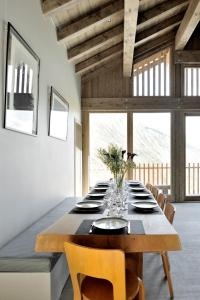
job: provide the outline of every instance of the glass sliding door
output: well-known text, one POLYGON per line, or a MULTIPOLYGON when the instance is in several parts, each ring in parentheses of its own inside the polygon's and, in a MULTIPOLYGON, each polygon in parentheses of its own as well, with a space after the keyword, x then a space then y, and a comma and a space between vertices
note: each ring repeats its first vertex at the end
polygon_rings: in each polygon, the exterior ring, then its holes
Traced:
POLYGON ((186 134, 186 164, 185 168, 186 172, 186 177, 185 175, 186 180, 185 185, 186 183, 186 197, 189 196, 199 196, 200 194, 200 140, 198 132, 198 130, 200 127, 200 116, 196 115, 187 115, 186 118, 185 126, 186 134))
POLYGON ((120 146, 124 149, 127 149, 127 113, 90 113, 89 118, 89 169, 89 187, 94 186, 95 183, 100 180, 109 180, 112 176, 103 163, 98 159, 97 154, 97 149, 101 147, 106 149, 110 143, 116 144, 120 146))
POLYGON ((170 161, 171 159, 171 145, 170 141, 171 121, 171 117, 170 113, 133 113, 133 148, 134 152, 138 155, 135 160, 137 166, 133 173, 133 178, 137 180, 141 180, 145 183, 148 182, 152 184, 160 187, 166 194, 170 193, 171 171, 170 161))

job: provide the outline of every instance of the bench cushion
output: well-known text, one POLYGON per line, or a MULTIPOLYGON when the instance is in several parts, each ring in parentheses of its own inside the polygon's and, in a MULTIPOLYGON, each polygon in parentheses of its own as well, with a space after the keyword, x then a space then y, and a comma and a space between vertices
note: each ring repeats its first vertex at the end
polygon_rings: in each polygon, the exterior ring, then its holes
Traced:
POLYGON ((69 211, 69 203, 75 199, 73 198, 66 198, 65 200, 52 209, 46 214, 33 224, 13 239, 0 249, 0 272, 50 272, 60 257, 62 253, 37 253, 34 251, 35 243, 35 239, 37 234, 52 224, 66 212, 69 211))

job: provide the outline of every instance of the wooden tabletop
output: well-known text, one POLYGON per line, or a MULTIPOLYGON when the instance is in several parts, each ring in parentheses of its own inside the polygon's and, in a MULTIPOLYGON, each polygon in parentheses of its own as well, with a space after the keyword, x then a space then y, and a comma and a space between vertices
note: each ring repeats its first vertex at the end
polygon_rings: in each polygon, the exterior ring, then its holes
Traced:
MULTIPOLYGON (((128 215, 126 210, 123 216, 129 220, 142 220, 145 234, 138 235, 134 234, 114 235, 97 235, 93 234, 83 235, 77 235, 76 232, 83 220, 88 219, 97 219, 107 215, 107 210, 105 210, 103 214, 70 214, 67 212, 56 222, 36 236, 35 252, 64 252, 63 245, 65 241, 73 241, 83 245, 100 248, 115 248, 124 250, 126 252, 149 252, 172 251, 176 251, 181 250, 181 244, 179 236, 173 226, 169 223, 164 214, 138 214, 128 215)), ((70 198, 69 211, 75 206, 76 198, 72 201, 70 198)))

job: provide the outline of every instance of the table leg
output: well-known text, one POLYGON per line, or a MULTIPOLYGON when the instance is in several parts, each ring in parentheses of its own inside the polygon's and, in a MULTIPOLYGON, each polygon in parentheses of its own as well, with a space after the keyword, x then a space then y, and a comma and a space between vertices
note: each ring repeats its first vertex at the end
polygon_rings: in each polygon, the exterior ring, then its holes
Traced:
POLYGON ((143 279, 143 253, 137 253, 137 273, 140 278, 143 279))
POLYGON ((126 268, 130 269, 131 270, 135 270, 136 273, 138 277, 143 278, 143 253, 126 253, 126 268))
MULTIPOLYGON (((126 268, 131 269, 129 270, 134 270, 139 278, 142 279, 143 279, 143 253, 126 253, 126 268)), ((138 295, 135 299, 135 300, 139 300, 139 299, 138 295)))

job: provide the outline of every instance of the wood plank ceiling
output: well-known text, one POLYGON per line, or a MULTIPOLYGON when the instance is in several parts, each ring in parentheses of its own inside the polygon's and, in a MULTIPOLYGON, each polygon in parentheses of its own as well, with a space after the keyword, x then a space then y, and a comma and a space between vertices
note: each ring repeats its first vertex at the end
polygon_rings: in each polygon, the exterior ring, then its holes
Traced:
POLYGON ((67 50, 66 58, 75 64, 75 72, 85 77, 92 73, 97 72, 103 66, 108 67, 114 64, 119 63, 123 64, 123 75, 127 77, 132 76, 132 71, 133 63, 167 46, 171 43, 175 43, 175 49, 179 50, 183 50, 198 23, 200 19, 200 0, 106 0, 41 0, 43 14, 47 17, 51 18, 56 27, 57 37, 57 41, 65 45, 67 50))

